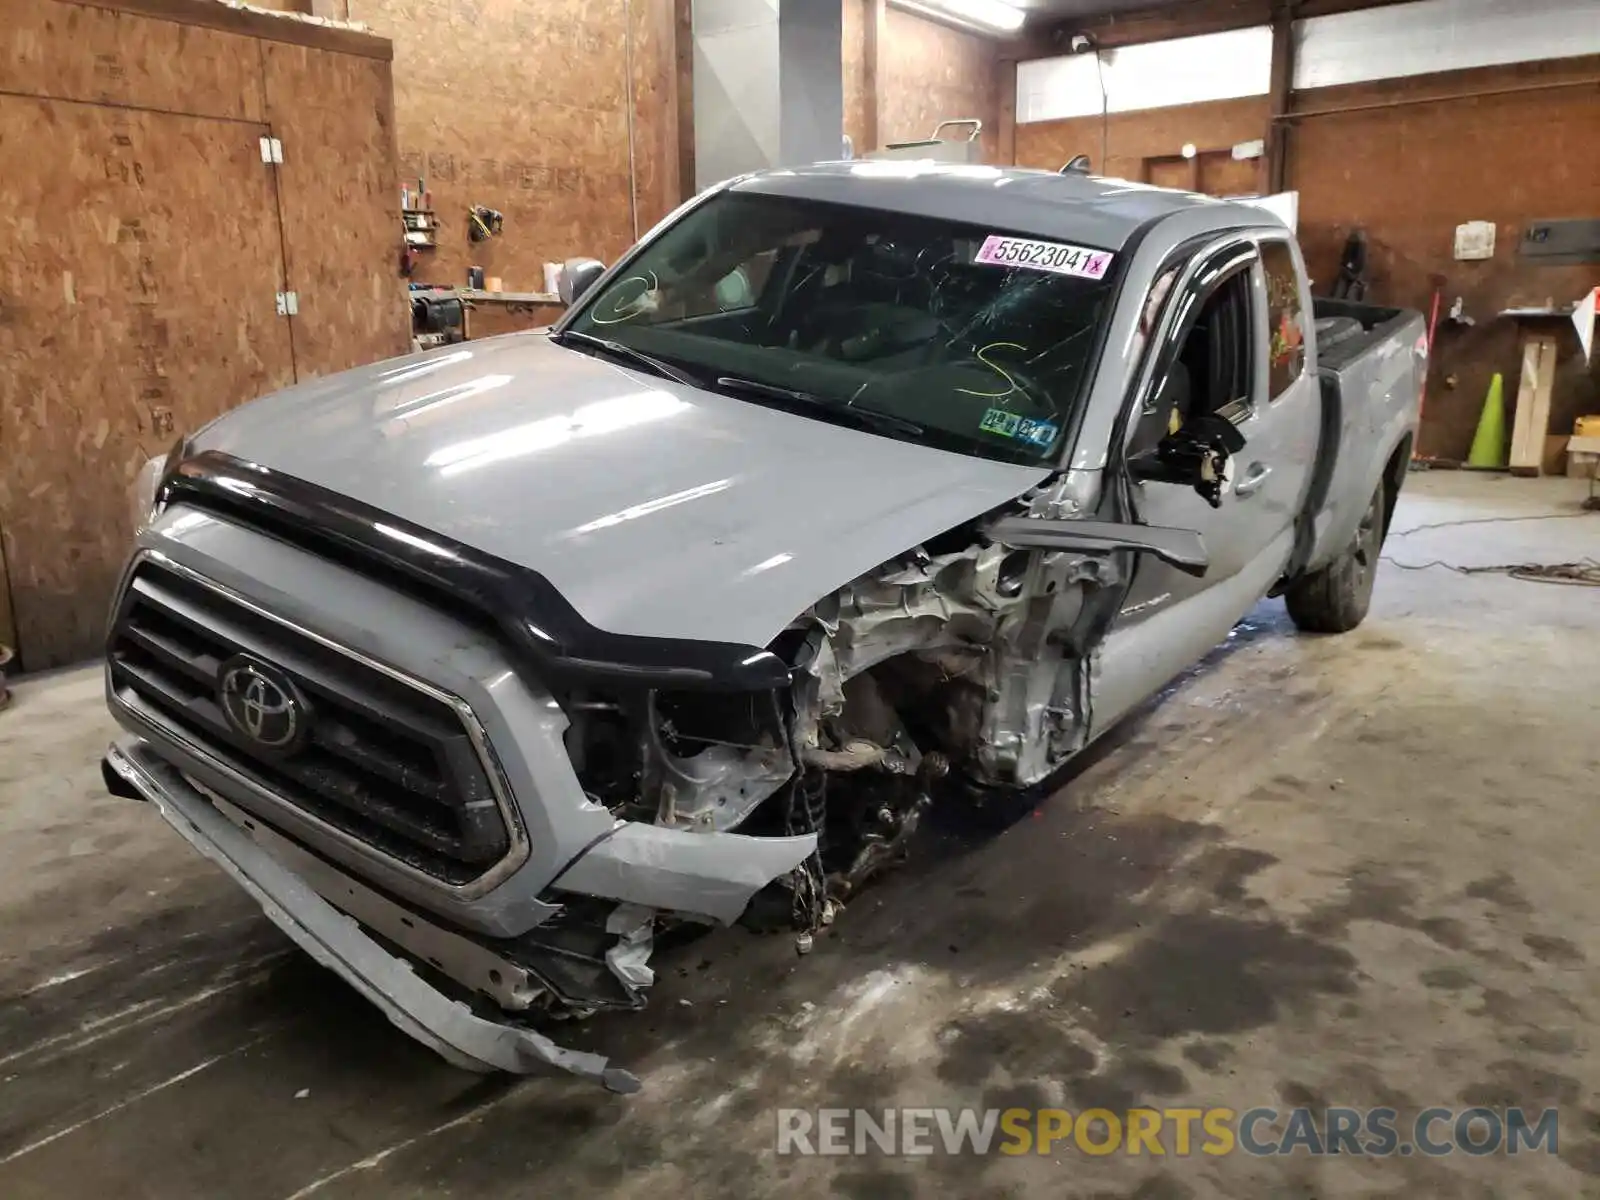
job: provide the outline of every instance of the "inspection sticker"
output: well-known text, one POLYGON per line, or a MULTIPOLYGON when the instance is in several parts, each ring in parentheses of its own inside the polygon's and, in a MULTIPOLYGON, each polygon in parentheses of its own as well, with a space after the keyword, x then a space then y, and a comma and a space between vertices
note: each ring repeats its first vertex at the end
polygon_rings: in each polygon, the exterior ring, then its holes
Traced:
POLYGON ((976 254, 974 261, 982 264, 1047 272, 1098 280, 1104 277, 1114 258, 1113 253, 1069 245, 1017 238, 994 234, 988 236, 976 254))
POLYGON ((1054 441, 1059 428, 1054 422, 1026 418, 999 408, 989 408, 985 413, 980 423, 980 431, 1026 442, 1047 449, 1054 441))

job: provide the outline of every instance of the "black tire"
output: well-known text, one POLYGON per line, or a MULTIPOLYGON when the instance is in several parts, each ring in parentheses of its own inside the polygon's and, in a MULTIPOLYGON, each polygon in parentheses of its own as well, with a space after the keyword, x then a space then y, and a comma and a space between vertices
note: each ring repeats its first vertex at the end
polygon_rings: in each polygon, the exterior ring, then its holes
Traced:
POLYGON ((1386 506, 1385 485, 1380 482, 1349 546, 1334 560, 1320 570, 1297 579, 1285 592, 1288 613, 1301 631, 1318 633, 1344 633, 1354 629, 1363 621, 1370 607, 1374 583, 1385 532, 1386 506))

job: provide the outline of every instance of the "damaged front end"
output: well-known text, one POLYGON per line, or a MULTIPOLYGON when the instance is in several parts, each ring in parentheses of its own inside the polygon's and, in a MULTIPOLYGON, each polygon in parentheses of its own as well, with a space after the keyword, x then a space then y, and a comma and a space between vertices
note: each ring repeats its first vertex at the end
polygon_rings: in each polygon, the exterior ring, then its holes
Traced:
MULTIPOLYGON (((590 693, 568 697, 567 748, 588 795, 623 821, 709 836, 737 833, 753 840, 814 838, 815 852, 759 892, 740 917, 749 927, 797 931, 801 946, 876 874, 902 859, 924 813, 934 803, 973 803, 996 790, 1027 788, 1047 778, 1084 746, 1089 738, 1089 656, 1116 610, 1132 557, 1100 543, 1036 545, 1039 533, 1071 524, 1019 516, 1001 537, 995 524, 971 523, 915 548, 825 597, 797 618, 769 647, 790 669, 788 688, 752 693, 647 690, 631 696, 590 693)), ((663 910, 657 920, 667 924, 685 914, 663 910)), ((564 876, 555 883, 558 891, 579 882, 564 876)))
MULTIPOLYGON (((543 692, 529 688, 512 751, 540 764, 524 795, 583 824, 564 861, 525 886, 514 920, 478 920, 499 902, 495 889, 442 908, 435 888, 408 892, 297 835, 290 812, 252 773, 139 702, 124 676, 141 660, 113 658, 108 680, 114 710, 131 733, 106 758, 108 786, 150 800, 185 838, 229 872, 292 938, 372 1000, 396 1025, 463 1067, 520 1072, 553 1065, 628 1092, 638 1081, 598 1056, 563 1049, 542 1032, 550 1020, 643 1007, 655 978, 649 962, 657 943, 676 928, 733 923, 796 934, 801 948, 876 875, 901 860, 930 805, 974 803, 998 789, 1024 789, 1049 777, 1089 741, 1091 660, 1124 594, 1136 551, 1188 562, 1196 549, 1149 532, 1013 513, 962 526, 907 551, 812 604, 761 652, 781 663, 778 686, 750 690, 682 689, 577 674, 543 692)), ((442 619, 418 605, 418 619, 442 619)))

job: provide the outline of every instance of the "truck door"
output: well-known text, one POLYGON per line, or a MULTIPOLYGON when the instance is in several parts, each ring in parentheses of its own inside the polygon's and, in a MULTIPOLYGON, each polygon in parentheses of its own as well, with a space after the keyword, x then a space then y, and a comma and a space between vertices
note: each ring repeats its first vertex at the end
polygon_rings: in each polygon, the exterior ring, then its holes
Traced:
POLYGON ((1213 414, 1231 423, 1245 443, 1231 458, 1216 508, 1188 484, 1150 480, 1129 482, 1137 522, 1198 531, 1204 540, 1210 567, 1198 579, 1152 556, 1140 556, 1127 597, 1104 642, 1092 689, 1092 732, 1096 735, 1207 653, 1277 583, 1293 549, 1297 516, 1310 485, 1319 424, 1315 378, 1305 368, 1304 330, 1310 309, 1293 245, 1284 239, 1241 235, 1210 246, 1181 270, 1148 351, 1148 363, 1129 401, 1127 439, 1111 469, 1126 471, 1128 459, 1191 422, 1213 414))

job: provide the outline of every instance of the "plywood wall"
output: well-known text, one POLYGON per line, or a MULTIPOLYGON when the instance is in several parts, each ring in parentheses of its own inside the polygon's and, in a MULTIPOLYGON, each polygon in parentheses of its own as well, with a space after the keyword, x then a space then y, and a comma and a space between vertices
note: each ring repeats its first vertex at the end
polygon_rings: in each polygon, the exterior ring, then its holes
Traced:
MULTIPOLYGON (((984 122, 985 161, 996 162, 1000 115, 999 42, 962 32, 897 9, 889 9, 878 54, 878 141, 882 143, 925 139, 939 121, 974 117, 984 122)), ((871 6, 867 0, 842 0, 841 44, 844 129, 859 156, 878 147, 868 146, 869 79, 865 53, 871 6)))
POLYGON ((0 164, 11 199, 0 271, 5 317, 0 349, 9 367, 0 376, 0 501, 22 653, 30 668, 67 661, 93 651, 131 534, 125 488, 146 458, 167 448, 179 428, 195 428, 230 404, 293 382, 288 329, 274 311, 280 259, 270 180, 261 172, 254 124, 7 96, 0 98, 0 164), (196 189, 168 183, 203 176, 229 196, 227 204, 202 203, 196 189))
POLYGON ((287 146, 283 166, 271 174, 282 216, 285 275, 299 296, 299 315, 292 323, 296 377, 306 379, 407 352, 410 342, 408 323, 399 317, 403 286, 399 278, 396 204, 391 200, 396 159, 390 62, 327 52, 299 45, 267 42, 259 47, 262 92, 274 133, 287 146))
MULTIPOLYGON (((1445 325, 1439 334, 1420 449, 1425 455, 1465 458, 1492 373, 1505 374, 1508 397, 1514 394, 1519 361, 1517 327, 1493 316, 1508 306, 1569 303, 1600 282, 1600 267, 1530 267, 1516 256, 1517 243, 1530 220, 1600 216, 1600 84, 1583 88, 1493 96, 1305 119, 1295 125, 1290 140, 1289 183, 1300 191, 1301 237, 1314 275, 1326 286, 1336 277, 1344 239, 1357 225, 1368 232, 1373 297, 1427 310, 1438 279, 1447 305, 1459 295, 1478 324, 1468 329, 1445 325), (1497 225, 1497 252, 1486 262, 1454 261, 1453 228, 1476 219, 1497 225)), ((1600 59, 1580 59, 1298 93, 1295 107, 1310 110, 1600 77, 1600 59)), ((1576 414, 1600 411, 1600 385, 1576 354, 1576 337, 1565 328, 1551 423, 1568 431, 1576 414)))
MULTIPOLYGON (((1179 154, 1186 143, 1200 150, 1221 150, 1265 135, 1269 113, 1265 96, 1113 114, 1103 123, 1099 116, 1016 125, 1016 165, 1056 170, 1078 154, 1088 153, 1096 170, 1120 178, 1143 179, 1146 159, 1179 154)), ((1202 161, 1201 189, 1209 194, 1236 194, 1257 189, 1255 161, 1236 162, 1209 157, 1202 161)), ((1187 164, 1156 168, 1148 181, 1165 186, 1191 187, 1187 164)))
POLYGON ((641 232, 649 229, 679 205, 693 191, 694 162, 691 10, 687 0, 629 0, 632 35, 630 62, 632 77, 633 142, 631 199, 637 208, 637 222, 641 232))
POLYGON ((841 42, 842 92, 844 132, 850 138, 856 154, 860 156, 875 147, 868 146, 867 85, 865 56, 866 23, 869 11, 867 0, 842 0, 841 42))
MULTIPOLYGON (((481 265, 510 291, 542 290, 543 263, 587 254, 611 261, 635 239, 635 179, 659 176, 660 139, 643 135, 630 104, 641 83, 629 70, 638 57, 657 53, 639 43, 649 30, 629 12, 646 13, 651 0, 474 0, 350 0, 350 15, 395 42, 395 113, 401 168, 393 181, 396 209, 401 178, 424 178, 441 223, 438 249, 426 255, 416 277, 464 285, 468 265, 481 265), (505 214, 502 237, 475 244, 467 238, 467 210, 478 204, 505 214)), ((647 80, 647 101, 659 113, 661 92, 647 80)))
POLYGON ((996 41, 966 33, 890 8, 880 55, 880 137, 885 143, 925 139, 940 121, 972 117, 983 121, 985 160, 993 163, 998 147, 999 101, 996 41))
POLYGON ((17 642, 25 668, 36 669, 87 657, 99 647, 111 591, 126 555, 131 526, 127 489, 145 459, 233 405, 295 382, 297 346, 305 352, 299 378, 397 352, 406 344, 407 320, 394 266, 395 232, 368 189, 395 172, 393 146, 377 117, 389 84, 383 43, 197 0, 128 0, 135 12, 54 0, 8 0, 0 34, 0 170, 8 199, 0 217, 0 472, 0 529, 17 642), (260 162, 259 138, 271 133, 285 140, 285 175, 260 162), (275 298, 287 281, 303 295, 300 319, 279 317, 275 298), (305 47, 296 37, 357 47, 359 54, 305 47))

